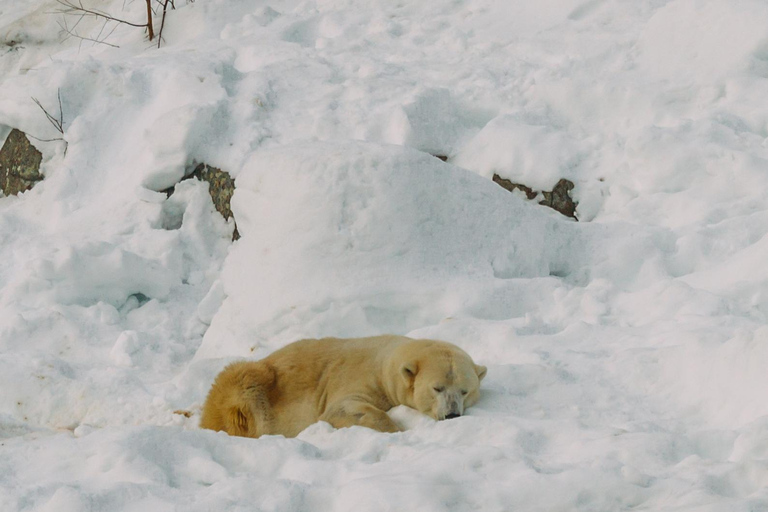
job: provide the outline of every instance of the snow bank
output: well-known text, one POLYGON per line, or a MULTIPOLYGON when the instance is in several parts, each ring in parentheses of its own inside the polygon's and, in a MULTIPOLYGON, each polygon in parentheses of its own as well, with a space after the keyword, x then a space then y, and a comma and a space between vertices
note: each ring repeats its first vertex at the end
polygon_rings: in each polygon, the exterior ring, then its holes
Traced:
MULTIPOLYGON (((0 138, 15 127, 43 140, 59 136, 30 97, 57 115, 60 90, 66 142, 40 143, 45 180, 24 195, 0 199, 0 510, 49 510, 446 510, 762 510, 768 508, 766 299, 768 69, 765 30, 768 6, 756 0, 583 1, 497 2, 490 0, 407 2, 331 0, 179 0, 169 13, 161 49, 147 43, 141 29, 119 25, 104 46, 61 36, 54 0, 0 1, 0 138), (375 334, 383 331, 446 339, 462 346, 489 370, 481 401, 463 418, 437 423, 402 407, 389 413, 408 430, 394 435, 314 424, 295 439, 239 439, 197 429, 200 405, 215 374, 232 358, 259 357, 302 336, 375 334), (233 224, 217 216, 203 182, 178 180, 200 161, 224 169, 237 181, 233 207, 242 239, 231 243, 233 224), (578 224, 490 182, 493 174, 545 190, 562 177, 574 181, 578 224)), ((125 19, 141 20, 143 3, 106 0, 98 6, 125 19)), ((78 33, 95 38, 103 23, 85 18, 78 33)))
POLYGON ((561 178, 572 180, 579 176, 578 167, 583 157, 589 152, 588 142, 579 141, 558 126, 557 120, 532 113, 525 115, 506 114, 495 118, 485 125, 479 133, 461 149, 452 161, 457 165, 474 171, 490 179, 496 174, 537 190, 551 190, 561 178))
POLYGON ((566 273, 569 222, 548 211, 531 207, 490 181, 419 152, 390 146, 356 143, 336 144, 312 143, 255 152, 239 174, 232 205, 242 237, 229 256, 222 275, 227 298, 206 336, 198 355, 247 355, 257 341, 281 339, 283 343, 298 336, 363 335, 384 332, 406 333, 418 326, 434 324, 471 308, 481 294, 502 280, 543 277, 566 273))

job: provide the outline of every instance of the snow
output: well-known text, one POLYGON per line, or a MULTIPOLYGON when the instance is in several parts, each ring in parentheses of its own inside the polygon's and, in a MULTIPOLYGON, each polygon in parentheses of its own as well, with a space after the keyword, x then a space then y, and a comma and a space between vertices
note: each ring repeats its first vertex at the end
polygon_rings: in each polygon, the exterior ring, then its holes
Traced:
MULTIPOLYGON (((768 205, 768 31, 768 6, 758 0, 550 0, 535 2, 482 0, 402 2, 375 0, 176 0, 159 49, 134 27, 117 26, 103 45, 63 37, 58 3, 51 0, 0 0, 0 139, 15 127, 43 140, 59 137, 31 96, 57 115, 60 90, 66 141, 34 142, 43 153, 44 182, 18 197, 0 197, 0 507, 2 511, 298 510, 768 511, 768 293, 768 205), (389 413, 406 431, 394 434, 313 424, 296 438, 241 439, 197 428, 200 408, 215 374, 233 359, 261 357, 301 337, 373 335, 386 332, 451 340, 489 368, 481 399, 464 417, 439 423, 401 406, 389 413), (493 174, 546 191, 562 177, 574 181, 578 223, 492 183, 493 174), (215 212, 205 183, 180 179, 199 161, 227 170, 237 180, 232 205, 241 239, 231 242, 234 225, 215 212)), ((132 22, 144 16, 143 1, 104 0, 98 7, 132 22)), ((85 18, 76 28, 82 37, 97 37, 103 23, 85 18)))

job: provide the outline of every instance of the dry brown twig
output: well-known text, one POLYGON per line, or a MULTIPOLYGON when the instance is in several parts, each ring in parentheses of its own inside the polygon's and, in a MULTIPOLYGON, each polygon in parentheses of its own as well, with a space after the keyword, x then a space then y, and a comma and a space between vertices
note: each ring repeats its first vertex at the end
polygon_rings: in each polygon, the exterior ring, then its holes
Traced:
POLYGON ((162 39, 162 35, 165 23, 167 8, 170 3, 171 8, 175 10, 175 5, 173 0, 157 0, 158 4, 159 4, 163 7, 160 29, 158 33, 158 47, 159 49, 162 39))
MULTIPOLYGON (((175 0, 155 0, 158 8, 152 8, 152 0, 145 0, 146 5, 147 19, 146 23, 137 23, 115 17, 108 13, 91 7, 86 7, 81 0, 60 0, 56 0, 64 8, 56 13, 65 15, 64 23, 58 23, 63 32, 82 41, 89 41, 95 44, 103 44, 113 47, 119 47, 105 41, 120 24, 146 29, 149 41, 153 41, 157 37, 157 47, 159 48, 163 40, 162 36, 165 24, 168 7, 175 11, 175 0), (96 37, 89 37, 80 35, 75 30, 85 16, 97 17, 104 20, 104 24, 96 37), (154 30, 153 17, 158 15, 159 9, 162 9, 160 28, 156 35, 154 30), (79 16, 74 25, 70 27, 66 20, 66 15, 79 16), (101 37, 110 22, 116 23, 105 37, 101 37)), ((194 0, 189 0, 190 4, 194 0)))
MULTIPOLYGON (((75 25, 75 28, 85 16, 90 16, 100 18, 105 20, 105 25, 99 34, 103 33, 106 23, 113 22, 139 28, 147 29, 148 39, 152 42, 155 37, 152 16, 153 18, 153 12, 151 4, 151 0, 146 0, 147 12, 147 21, 144 23, 138 23, 115 17, 98 9, 86 7, 81 0, 77 0, 77 4, 72 0, 56 0, 64 8, 57 13, 68 15, 78 15, 80 17, 75 25)), ((90 40, 98 43, 109 44, 104 42, 104 39, 82 37, 71 32, 74 28, 71 30, 63 29, 69 34, 84 40, 90 40)))
POLYGON ((152 41, 154 38, 154 33, 152 19, 153 12, 151 6, 151 0, 146 0, 147 14, 147 26, 149 41, 152 41))

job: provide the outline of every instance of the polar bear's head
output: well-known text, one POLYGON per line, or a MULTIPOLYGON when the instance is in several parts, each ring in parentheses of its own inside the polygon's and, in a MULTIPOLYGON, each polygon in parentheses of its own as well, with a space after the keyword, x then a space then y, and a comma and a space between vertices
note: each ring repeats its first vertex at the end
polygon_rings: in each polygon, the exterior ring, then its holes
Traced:
POLYGON ((476 365, 464 351, 449 343, 429 340, 416 340, 401 348, 402 363, 400 369, 400 376, 408 391, 409 401, 408 405, 437 420, 454 418, 464 414, 465 409, 477 402, 479 395, 480 382, 485 377, 487 370, 486 366, 476 365))

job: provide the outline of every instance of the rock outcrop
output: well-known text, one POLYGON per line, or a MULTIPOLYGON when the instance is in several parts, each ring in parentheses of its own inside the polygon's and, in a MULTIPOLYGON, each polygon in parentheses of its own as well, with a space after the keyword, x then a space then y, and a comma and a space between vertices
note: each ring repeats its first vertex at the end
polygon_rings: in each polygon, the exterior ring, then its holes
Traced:
MULTIPOLYGON (((217 211, 227 220, 233 216, 230 206, 231 198, 235 189, 234 181, 226 171, 210 166, 204 163, 199 163, 195 169, 183 179, 195 178, 208 183, 210 196, 217 211)), ((236 224, 233 234, 233 240, 238 240, 240 237, 236 224)), ((169 197, 175 189, 172 187, 165 191, 169 197)))
POLYGON ((0 151, 0 188, 5 195, 15 195, 30 189, 44 178, 39 172, 42 155, 29 141, 26 135, 18 129, 12 129, 0 151))
POLYGON ((576 209, 578 203, 574 202, 570 195, 570 191, 574 188, 574 183, 566 179, 560 179, 551 191, 544 191, 538 192, 524 185, 516 183, 501 177, 497 174, 493 174, 493 181, 511 192, 515 190, 520 190, 526 194, 527 199, 533 200, 541 193, 543 200, 539 201, 539 204, 549 207, 568 217, 578 220, 575 213, 576 209))

